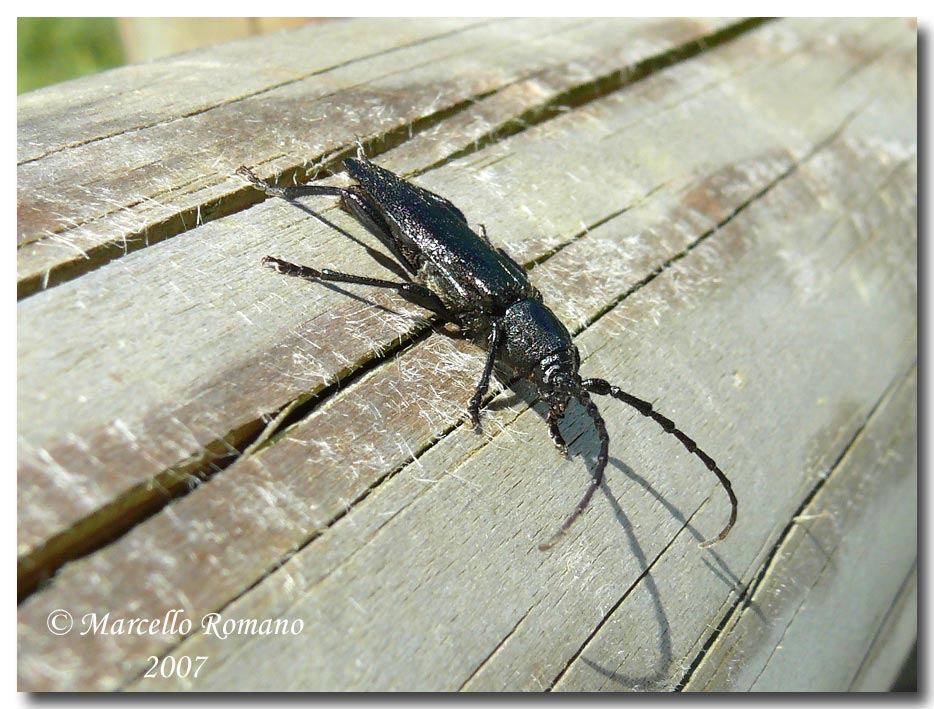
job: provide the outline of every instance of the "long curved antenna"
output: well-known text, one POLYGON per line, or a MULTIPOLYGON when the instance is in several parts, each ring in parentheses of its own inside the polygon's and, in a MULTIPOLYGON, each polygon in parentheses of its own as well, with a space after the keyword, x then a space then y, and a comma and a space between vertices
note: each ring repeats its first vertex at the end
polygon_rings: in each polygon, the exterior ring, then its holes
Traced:
POLYGON ((594 378, 581 381, 581 386, 590 392, 601 395, 610 395, 633 407, 643 415, 652 419, 661 425, 665 431, 674 435, 684 446, 691 453, 695 454, 718 479, 728 495, 732 506, 729 521, 717 537, 711 540, 706 540, 699 545, 704 549, 726 538, 737 518, 738 502, 729 480, 709 455, 697 446, 696 442, 679 429, 671 420, 655 411, 650 403, 640 399, 601 379, 594 378))
POLYGON ((608 460, 609 437, 603 420, 596 405, 585 391, 581 391, 575 395, 578 400, 585 408, 589 416, 593 419, 601 444, 596 466, 590 483, 584 495, 569 517, 564 522, 560 528, 546 543, 539 545, 539 550, 548 551, 561 539, 588 506, 594 494, 603 481, 604 473, 608 460))

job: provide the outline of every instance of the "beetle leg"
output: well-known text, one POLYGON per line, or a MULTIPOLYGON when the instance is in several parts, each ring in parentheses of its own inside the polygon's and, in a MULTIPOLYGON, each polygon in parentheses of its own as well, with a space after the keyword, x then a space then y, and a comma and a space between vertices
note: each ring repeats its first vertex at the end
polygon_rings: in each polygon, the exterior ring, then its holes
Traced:
POLYGON ((319 185, 295 185, 288 187, 282 187, 261 179, 245 166, 240 166, 235 173, 246 179, 256 188, 271 196, 279 197, 288 200, 293 200, 299 197, 314 195, 340 197, 345 190, 343 188, 319 185))
POLYGON ((417 251, 395 236, 392 231, 378 206, 367 192, 355 184, 343 191, 341 195, 341 207, 380 241, 393 255, 400 264, 410 273, 414 275, 418 272, 420 261, 417 251))
POLYGON ((281 187, 259 178, 246 167, 242 166, 235 172, 251 183, 256 188, 263 191, 268 195, 292 201, 303 196, 326 196, 339 198, 341 207, 388 248, 397 261, 410 273, 414 275, 418 269, 418 264, 412 254, 395 238, 380 211, 366 192, 355 185, 347 188, 310 184, 281 187))
POLYGON ((409 301, 427 309, 455 322, 456 321, 437 295, 427 287, 420 284, 408 282, 397 282, 365 276, 360 276, 333 271, 329 269, 317 269, 292 263, 270 256, 265 256, 262 263, 275 269, 278 273, 313 280, 347 283, 393 289, 409 301))
POLYGON ((553 408, 549 410, 546 418, 546 422, 549 428, 550 435, 556 447, 564 456, 568 456, 567 446, 559 427, 559 422, 564 414, 553 408))
POLYGON ((476 428, 480 428, 480 418, 479 413, 482 400, 488 389, 490 380, 503 332, 499 321, 492 320, 488 352, 481 378, 471 399, 468 406, 468 411, 471 421, 476 428))

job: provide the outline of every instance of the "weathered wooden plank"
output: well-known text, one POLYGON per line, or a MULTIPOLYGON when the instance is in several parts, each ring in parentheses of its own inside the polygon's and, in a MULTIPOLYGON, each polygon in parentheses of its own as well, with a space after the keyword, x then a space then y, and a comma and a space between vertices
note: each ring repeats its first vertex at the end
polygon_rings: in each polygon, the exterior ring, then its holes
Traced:
MULTIPOLYGON (((508 429, 484 446, 470 430, 459 428, 386 483, 250 593, 224 608, 224 618, 301 618, 306 624, 301 637, 252 638, 220 639, 198 633, 172 652, 219 658, 193 686, 206 689, 251 686, 236 667, 249 666, 277 688, 485 689, 520 688, 594 689, 596 678, 617 687, 654 688, 679 665, 729 593, 729 574, 745 579, 763 543, 799 506, 802 492, 832 463, 871 407, 870 401, 846 405, 856 393, 879 395, 890 380, 885 365, 912 356, 912 343, 894 337, 860 373, 819 366, 866 328, 911 337, 911 314, 904 311, 906 291, 890 299, 882 295, 901 274, 878 274, 871 308, 852 314, 854 284, 847 269, 838 270, 822 287, 807 290, 773 258, 776 241, 794 250, 813 245, 825 231, 816 219, 795 242, 790 223, 777 221, 814 186, 833 202, 834 188, 808 176, 784 181, 734 219, 721 232, 584 332, 579 341, 590 354, 585 369, 622 378, 610 361, 659 394, 665 409, 687 414, 706 440, 711 439, 754 513, 745 515, 731 538, 710 558, 697 550, 696 541, 723 519, 723 500, 684 455, 653 463, 651 449, 666 440, 640 421, 614 416, 609 426, 615 441, 628 440, 623 453, 617 449, 609 480, 610 500, 600 500, 563 547, 543 558, 534 547, 580 494, 567 482, 581 476, 573 461, 530 471, 528 461, 543 461, 551 446, 537 412, 524 411, 508 429), (768 308, 784 308, 789 297, 798 310, 820 310, 832 323, 848 311, 856 328, 816 328, 810 316, 783 330, 811 353, 797 369, 778 366, 783 354, 766 343, 745 351, 768 308), (745 403, 767 405, 775 388, 786 393, 788 411, 744 423, 722 426, 721 415, 745 403), (675 334, 691 323, 698 349, 686 356, 675 334), (768 437, 773 430, 793 430, 784 419, 797 420, 797 437, 768 437), (637 587, 649 560, 657 559, 648 585, 637 587), (697 367, 720 376, 703 378, 706 397, 698 390, 697 367), (733 325, 728 335, 712 325, 725 320, 733 325), (815 392, 829 401, 825 408, 816 403, 815 392), (596 624, 601 633, 586 644, 596 624), (620 363, 617 344, 627 349, 620 363)), ((584 420, 577 417, 568 433, 591 452, 595 444, 584 420)), ((887 237, 911 243, 911 228, 893 213, 887 237)), ((853 267, 870 272, 878 255, 869 238, 853 267)), ((841 253, 833 237, 817 253, 818 269, 841 253)), ((311 421, 288 434, 292 446, 313 440, 311 421)), ((830 211, 843 224, 859 198, 830 211)), ((279 462, 275 447, 256 456, 270 467, 279 462)), ((864 241, 854 228, 842 228, 841 239, 864 241)), ((165 685, 142 679, 136 686, 149 689, 165 685)))
POLYGON ((916 650, 919 635, 918 628, 918 603, 917 566, 906 580, 901 592, 892 607, 878 635, 874 638, 870 649, 849 689, 853 691, 892 691, 911 656, 912 650, 916 650))
MULTIPOLYGON (((349 271, 372 269, 371 260, 326 227, 310 231, 294 208, 278 204, 262 206, 222 224, 192 230, 174 241, 143 252, 74 283, 28 299, 20 308, 20 452, 21 470, 19 548, 21 557, 120 496, 146 499, 176 477, 172 468, 202 466, 262 431, 264 414, 275 412, 298 396, 313 394, 351 371, 414 326, 409 318, 396 319, 395 324, 372 321, 371 312, 329 290, 287 304, 271 285, 281 281, 258 265, 274 234, 279 248, 293 250, 310 235, 325 250, 329 264, 349 271), (135 388, 129 395, 123 370, 127 361, 146 376, 134 376, 135 388), (357 339, 339 338, 362 314, 367 322, 356 331, 357 339), (165 343, 172 343, 175 366, 165 368, 165 343), (98 320, 93 331, 86 327, 88 311, 98 320), (50 410, 48 402, 63 395, 63 404, 50 410), (61 475, 61 460, 69 460, 68 476, 61 475), (322 314, 295 330, 314 311, 322 314), (116 293, 135 293, 129 303, 116 293), (138 333, 138 322, 147 322, 147 332, 138 333), (161 473, 165 479, 149 485, 161 473)), ((589 216, 581 212, 560 217, 564 234, 550 234, 551 225, 537 228, 533 215, 511 210, 502 216, 529 236, 545 231, 538 255, 569 238, 589 216)), ((493 125, 501 124, 518 115, 518 105, 506 102, 493 125)), ((687 76, 685 91, 702 77, 687 76)), ((558 86, 545 90, 545 97, 567 88, 558 86)), ((608 208, 596 210, 597 219, 605 218, 608 208)), ((478 117, 490 119, 485 103, 478 117)), ((596 63, 591 69, 605 72, 607 67, 596 63)), ((452 142, 448 149, 460 149, 464 143, 452 142)), ((461 123, 451 133, 461 135, 461 123)))
POLYGON ((18 166, 18 282, 21 296, 82 273, 116 257, 242 207, 259 198, 232 174, 239 164, 261 165, 270 170, 292 173, 360 139, 369 143, 398 141, 421 122, 434 120, 476 98, 538 73, 580 63, 583 75, 570 74, 583 84, 596 78, 587 72, 598 54, 617 71, 686 43, 710 37, 725 21, 621 21, 608 27, 602 20, 526 20, 490 22, 406 46, 391 52, 368 52, 365 58, 217 105, 213 108, 78 145, 18 166), (87 165, 100 166, 89 173, 87 165))
POLYGON ((403 24, 373 17, 333 21, 325 25, 310 25, 271 37, 252 37, 178 55, 158 61, 129 65, 101 75, 89 76, 18 96, 17 139, 17 163, 37 161, 50 153, 200 113, 248 96, 255 95, 348 64, 464 30, 485 21, 450 18, 413 18, 403 24))
MULTIPOLYGON (((678 510, 696 508, 714 486, 693 487, 702 473, 684 455, 666 472, 657 470, 658 445, 667 445, 650 427, 626 417, 610 422, 616 445, 626 439, 626 463, 654 484, 647 494, 623 496, 634 540, 627 550, 603 503, 591 511, 560 556, 543 559, 533 548, 577 499, 582 465, 554 461, 554 475, 528 474, 528 462, 555 459, 539 419, 522 405, 492 415, 487 430, 512 423, 490 442, 461 428, 396 473, 411 454, 389 457, 390 448, 426 447, 449 426, 468 393, 478 354, 440 337, 431 337, 392 366, 376 369, 270 447, 236 465, 99 554, 67 567, 51 587, 22 604, 20 642, 31 658, 20 679, 48 683, 47 670, 66 660, 79 686, 116 687, 138 672, 145 655, 174 642, 165 638, 96 638, 65 646, 40 635, 50 603, 65 599, 76 609, 129 604, 143 614, 174 604, 195 614, 223 606, 280 559, 315 536, 317 529, 390 473, 392 479, 229 610, 280 615, 299 603, 315 622, 315 646, 242 644, 196 636, 175 652, 207 647, 218 662, 203 686, 229 681, 243 661, 262 668, 279 658, 270 686, 422 686, 519 686, 580 681, 578 668, 558 676, 624 589, 639 580, 647 559, 664 559, 648 578, 672 595, 663 606, 681 634, 668 640, 671 664, 702 640, 724 593, 720 579, 689 598, 677 581, 705 557, 679 529, 678 510), (346 430, 365 431, 366 446, 346 441, 346 430), (414 407, 405 407, 405 389, 417 383, 414 407), (393 418, 382 419, 371 403, 377 397, 393 418), (141 551, 146 555, 139 567, 119 567, 141 551), (688 621, 688 610, 703 604, 710 608, 688 621), (82 594, 88 577, 104 581, 82 594), (133 658, 125 671, 114 658, 133 658), (417 649, 432 642, 431 658, 417 649), (139 577, 154 581, 140 590, 139 577)), ((714 431, 706 421, 722 410, 758 411, 769 404, 769 385, 788 381, 798 370, 771 372, 768 366, 788 354, 752 351, 737 372, 717 366, 718 356, 733 364, 760 326, 754 285, 728 297, 737 281, 819 298, 808 305, 827 325, 857 288, 841 276, 823 281, 792 256, 809 251, 799 215, 815 212, 803 225, 812 237, 851 210, 858 225, 909 223, 914 215, 897 213, 913 199, 910 167, 897 173, 887 199, 871 200, 894 160, 905 158, 904 120, 878 128, 878 103, 898 117, 890 99, 864 106, 892 67, 834 86, 850 65, 825 46, 834 69, 804 84, 793 44, 788 70, 725 79, 718 71, 743 57, 786 43, 792 30, 756 33, 754 51, 725 47, 706 65, 706 56, 574 115, 515 137, 455 166, 425 175, 424 183, 464 197, 470 215, 491 198, 475 186, 481 181, 508 197, 559 147, 587 145, 580 114, 604 137, 603 155, 638 153, 624 181, 585 148, 563 151, 573 176, 625 197, 610 210, 589 193, 573 208, 600 225, 535 270, 544 291, 566 293, 560 314, 580 328, 671 255, 677 255, 719 221, 730 223, 651 284, 585 331, 580 343, 598 360, 586 365, 603 374, 625 366, 626 381, 644 383, 678 420, 697 422, 693 431, 732 471, 763 455, 755 436, 736 445, 737 427, 714 431), (722 124, 748 130, 710 139, 722 164, 696 148, 688 127, 708 108, 683 96, 710 92, 722 124), (762 103, 781 94, 782 81, 795 85, 812 113, 762 103), (638 269, 593 257, 623 248, 636 255, 638 269), (684 353, 686 332, 711 349, 691 362, 684 353), (619 241, 619 233, 649 235, 663 251, 619 241), (623 130, 607 131, 610 116, 636 103, 623 130), (778 243, 786 252, 781 268, 758 268, 778 243), (741 307, 737 330, 718 344, 719 331, 741 307), (766 208, 758 201, 729 218, 763 190, 773 196, 766 208), (859 106, 840 139, 820 148, 859 106), (649 110, 668 97, 668 113, 649 110), (722 95, 744 97, 738 109, 722 95), (801 128, 787 130, 789 113, 801 128), (819 94, 829 105, 809 104, 819 94), (608 221, 628 203, 636 206, 608 221), (779 179, 793 167, 797 178, 779 179)), ((524 259, 556 247, 552 234, 574 222, 549 205, 548 184, 537 179, 539 202, 518 202, 486 222, 494 235, 523 220, 521 207, 544 212, 546 239, 506 239, 524 259)), ((837 400, 842 390, 860 391, 852 418, 841 424, 823 410, 808 427, 832 426, 841 440, 820 447, 820 457, 805 461, 818 467, 845 439, 888 371, 880 366, 869 383, 836 373, 828 400, 837 400)), ((906 313, 878 315, 913 297, 909 278, 858 313, 865 327, 904 332, 906 313)), ((744 529, 743 561, 749 578, 784 510, 764 504, 772 513, 744 529)), ((824 333, 806 325, 799 347, 819 364, 867 332, 824 333)), ((786 466, 802 476, 773 483, 748 504, 784 498, 797 505, 808 465, 786 466)), ((847 243, 857 243, 856 229, 845 229, 819 252, 827 262, 847 243)), ((579 416, 568 424, 584 451, 594 443, 579 416)), ((904 343, 895 340, 871 355, 892 365, 904 343)), ((717 527, 716 491, 699 527, 717 527)), ((774 469, 802 454, 802 442, 774 458, 774 469)), ((794 430, 792 402, 773 430, 794 430)), ((879 255, 864 248, 856 261, 858 269, 879 255)), ((654 669, 632 676, 663 685, 654 669)), ((876 278, 890 277, 893 265, 883 261, 876 278)))
MULTIPOLYGON (((914 575, 917 553, 917 471, 916 374, 914 370, 886 398, 807 506, 795 517, 751 598, 735 614, 692 676, 686 689, 702 691, 836 691, 849 688, 891 605, 896 601, 906 580, 914 575)), ((896 672, 909 648, 894 656, 896 672)), ((875 691, 886 691, 887 686, 877 686, 875 691)))

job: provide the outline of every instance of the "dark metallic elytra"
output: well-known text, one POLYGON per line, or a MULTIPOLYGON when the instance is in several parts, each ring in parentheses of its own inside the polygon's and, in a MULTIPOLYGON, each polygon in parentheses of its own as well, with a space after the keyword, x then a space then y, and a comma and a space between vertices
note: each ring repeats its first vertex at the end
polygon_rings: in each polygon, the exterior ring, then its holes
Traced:
POLYGON ((366 285, 393 289, 408 300, 443 317, 488 351, 484 367, 468 410, 472 423, 479 428, 479 409, 496 363, 509 375, 530 379, 549 408, 546 418, 552 440, 563 453, 567 447, 558 426, 572 397, 581 403, 593 421, 600 440, 600 449, 590 485, 578 505, 548 542, 539 547, 545 551, 554 545, 588 506, 593 495, 601 484, 608 459, 609 438, 604 421, 589 394, 610 395, 628 404, 672 434, 716 476, 730 497, 732 515, 717 538, 701 543, 704 548, 725 538, 737 518, 737 500, 729 481, 711 457, 669 419, 653 410, 652 405, 600 379, 582 379, 579 374, 580 356, 568 330, 552 312, 529 281, 526 271, 502 249, 491 244, 482 225, 475 234, 461 211, 449 201, 407 181, 361 157, 344 160, 348 173, 358 183, 346 188, 315 185, 301 185, 282 188, 262 180, 243 166, 237 172, 266 194, 290 200, 311 195, 339 197, 342 207, 383 243, 414 280, 398 282, 302 266, 269 256, 262 260, 280 273, 316 280, 366 285))

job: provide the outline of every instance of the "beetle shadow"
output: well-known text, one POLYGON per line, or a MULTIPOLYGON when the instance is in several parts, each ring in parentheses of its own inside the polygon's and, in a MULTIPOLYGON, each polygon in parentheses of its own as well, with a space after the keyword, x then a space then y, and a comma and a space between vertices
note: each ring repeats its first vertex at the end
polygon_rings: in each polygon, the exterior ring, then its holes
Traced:
MULTIPOLYGON (((604 477, 601 489, 625 535, 630 550, 638 563, 641 574, 638 584, 649 597, 658 630, 654 668, 645 675, 633 675, 611 670, 581 655, 580 659, 595 671, 621 686, 642 689, 659 689, 671 683, 670 671, 673 659, 671 627, 659 590, 652 573, 654 559, 650 562, 626 513, 613 493, 609 481, 604 477)), ((575 428, 581 432, 568 442, 570 455, 580 455, 590 472, 596 467, 599 441, 591 419, 577 402, 567 411, 567 428, 575 428)), ((700 543, 704 537, 678 508, 668 500, 646 479, 617 457, 610 455, 608 464, 641 487, 654 499, 700 543)), ((741 582, 721 556, 711 549, 706 549, 715 562, 710 562, 706 556, 703 561, 707 568, 731 590, 740 595, 744 590, 741 582)), ((545 423, 547 408, 539 400, 532 407, 545 423)), ((519 399, 528 396, 527 388, 513 388, 513 392, 519 399)), ((633 587, 617 602, 617 608, 634 588, 633 587)))
MULTIPOLYGON (((610 505, 616 519, 625 534, 628 545, 639 566, 641 577, 637 584, 648 597, 652 605, 657 630, 656 657, 654 669, 644 676, 632 675, 610 670, 589 659, 582 654, 579 658, 591 668, 615 682, 628 688, 656 688, 665 681, 673 656, 670 623, 656 582, 651 569, 654 561, 650 563, 631 522, 605 479, 600 487, 610 505)), ((634 479, 643 480, 626 465, 612 457, 609 462, 625 474, 634 479)), ((654 489, 646 484, 646 489, 655 494, 654 489)))
MULTIPOLYGON (((682 512, 662 495, 655 490, 649 482, 617 458, 611 456, 608 462, 644 489, 667 510, 669 514, 681 524, 695 539, 700 544, 707 540, 688 520, 682 512)), ((730 568, 724 559, 714 549, 708 548, 702 561, 709 570, 722 581, 727 588, 739 594, 745 590, 741 581, 730 568), (710 562, 708 557, 713 557, 714 563, 710 562)))

